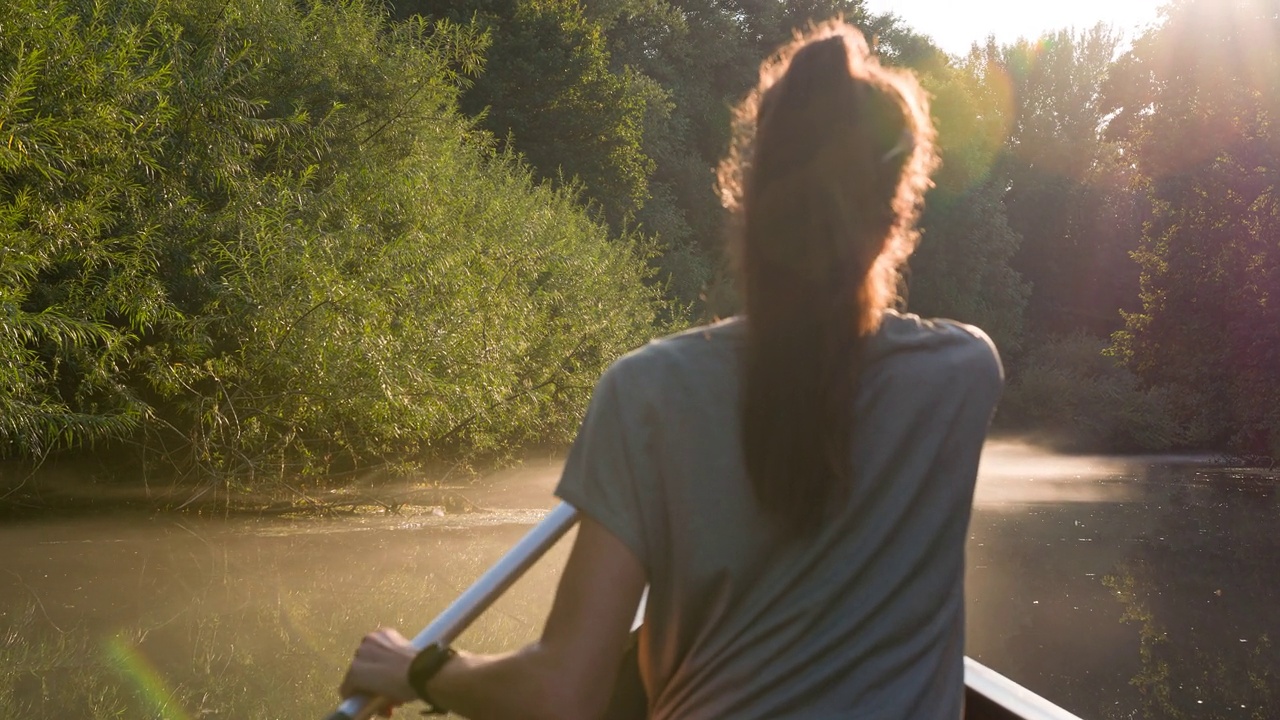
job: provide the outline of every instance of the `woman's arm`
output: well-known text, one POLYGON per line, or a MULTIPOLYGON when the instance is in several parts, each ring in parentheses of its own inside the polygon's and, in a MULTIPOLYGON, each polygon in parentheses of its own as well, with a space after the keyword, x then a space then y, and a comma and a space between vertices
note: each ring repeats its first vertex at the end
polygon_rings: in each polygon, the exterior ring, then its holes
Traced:
MULTIPOLYGON (((607 706, 633 619, 646 580, 644 568, 629 548, 598 523, 584 516, 540 641, 519 651, 495 657, 463 653, 446 664, 427 686, 430 697, 437 703, 472 720, 512 718, 599 718, 607 706)), ((408 667, 416 651, 394 630, 382 630, 364 638, 340 691, 344 697, 360 692, 373 693, 400 703, 415 698, 407 682, 408 667)))

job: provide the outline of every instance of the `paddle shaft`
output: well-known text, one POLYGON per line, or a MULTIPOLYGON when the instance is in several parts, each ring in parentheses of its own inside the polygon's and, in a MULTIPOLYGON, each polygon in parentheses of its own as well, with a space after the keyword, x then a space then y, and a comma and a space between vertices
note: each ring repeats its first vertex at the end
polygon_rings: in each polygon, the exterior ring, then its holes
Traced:
MULTIPOLYGON (((493 566, 455 600, 411 641, 413 648, 420 650, 434 643, 447 644, 451 643, 561 538, 578 520, 577 510, 566 503, 561 503, 533 528, 493 566)), ((354 696, 344 700, 335 712, 327 716, 326 720, 368 720, 387 704, 382 698, 354 696)))

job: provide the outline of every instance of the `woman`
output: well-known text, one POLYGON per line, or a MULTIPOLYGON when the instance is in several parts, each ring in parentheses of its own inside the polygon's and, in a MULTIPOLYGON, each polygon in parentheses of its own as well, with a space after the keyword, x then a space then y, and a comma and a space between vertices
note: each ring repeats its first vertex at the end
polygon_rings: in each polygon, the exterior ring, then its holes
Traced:
POLYGON ((763 64, 759 86, 738 109, 734 148, 719 170, 722 196, 734 216, 737 257, 745 299, 746 316, 657 341, 617 361, 600 380, 556 493, 585 515, 540 642, 499 658, 435 652, 419 659, 394 630, 366 637, 342 688, 404 701, 420 697, 469 717, 598 718, 605 707, 641 591, 650 586, 638 656, 653 718, 959 718, 963 694, 963 550, 979 454, 1002 381, 999 360, 988 338, 975 328, 890 311, 900 265, 915 247, 914 221, 935 160, 925 96, 910 74, 880 67, 855 28, 832 21, 814 29, 763 64))

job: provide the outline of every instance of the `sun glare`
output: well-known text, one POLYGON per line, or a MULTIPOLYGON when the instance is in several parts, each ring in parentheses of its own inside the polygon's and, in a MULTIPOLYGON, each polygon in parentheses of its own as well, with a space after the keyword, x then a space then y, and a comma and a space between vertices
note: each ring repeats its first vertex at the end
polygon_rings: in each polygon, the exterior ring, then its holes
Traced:
POLYGON ((1156 20, 1162 0, 1077 0, 1067 3, 1027 2, 1023 0, 974 0, 968 3, 957 3, 946 0, 868 0, 867 7, 872 13, 894 13, 904 20, 908 26, 931 37, 945 50, 954 54, 964 54, 973 43, 979 43, 992 35, 999 43, 1011 43, 1021 38, 1034 39, 1045 33, 1065 28, 1085 29, 1100 23, 1111 25, 1133 37, 1143 28, 1156 20))

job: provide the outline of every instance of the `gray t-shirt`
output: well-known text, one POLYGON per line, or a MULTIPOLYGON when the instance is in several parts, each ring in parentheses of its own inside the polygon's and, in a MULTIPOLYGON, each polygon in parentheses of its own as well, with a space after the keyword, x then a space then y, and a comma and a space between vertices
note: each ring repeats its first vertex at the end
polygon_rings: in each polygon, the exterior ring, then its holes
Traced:
POLYGON ((656 341, 614 362, 599 382, 555 493, 617 535, 644 564, 650 585, 640 645, 640 664, 653 718, 807 718, 960 718, 963 698, 964 548, 980 449, 1002 384, 1002 369, 992 342, 977 328, 890 312, 869 342, 857 402, 854 453, 855 486, 846 507, 803 543, 778 538, 756 502, 744 468, 740 429, 740 361, 746 321, 737 318, 656 341))

